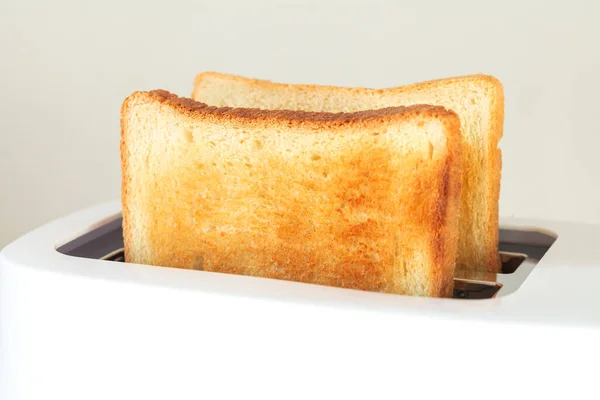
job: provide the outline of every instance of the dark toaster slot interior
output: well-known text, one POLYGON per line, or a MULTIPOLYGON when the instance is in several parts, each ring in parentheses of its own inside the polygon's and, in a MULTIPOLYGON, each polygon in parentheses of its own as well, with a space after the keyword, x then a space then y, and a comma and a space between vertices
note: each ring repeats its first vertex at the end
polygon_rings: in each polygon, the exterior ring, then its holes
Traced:
POLYGON ((454 284, 453 298, 462 299, 487 299, 495 297, 500 290, 502 285, 498 283, 493 283, 473 282, 459 279, 455 279, 454 284))

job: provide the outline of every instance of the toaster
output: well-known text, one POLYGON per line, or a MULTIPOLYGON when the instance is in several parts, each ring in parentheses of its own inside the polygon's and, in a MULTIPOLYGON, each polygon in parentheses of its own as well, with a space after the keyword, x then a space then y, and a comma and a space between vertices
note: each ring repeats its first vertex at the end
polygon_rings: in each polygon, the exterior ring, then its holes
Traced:
POLYGON ((256 277, 128 263, 124 260, 120 201, 99 204, 48 223, 15 240, 0 252, 0 399, 87 399, 376 398, 539 398, 543 397, 600 398, 596 382, 600 357, 600 226, 502 217, 498 242, 503 269, 492 279, 455 279, 453 298, 434 298, 386 294, 256 277))

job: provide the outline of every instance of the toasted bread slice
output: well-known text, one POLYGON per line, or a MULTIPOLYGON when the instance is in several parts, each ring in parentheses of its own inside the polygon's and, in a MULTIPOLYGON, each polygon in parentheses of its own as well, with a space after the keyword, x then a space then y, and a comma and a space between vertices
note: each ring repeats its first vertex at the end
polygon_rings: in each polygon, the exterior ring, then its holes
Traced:
POLYGON ((278 109, 301 110, 316 112, 349 112, 395 106, 405 106, 417 104, 428 104, 439 105, 456 112, 460 116, 463 139, 463 187, 460 212, 459 248, 457 277, 469 278, 474 271, 485 271, 493 274, 499 271, 500 263, 498 251, 499 227, 498 221, 501 172, 501 152, 498 145, 503 133, 504 109, 503 87, 496 78, 484 75, 465 76, 438 80, 385 89, 350 88, 299 84, 284 84, 211 72, 197 74, 191 98, 215 106, 250 107, 265 109, 278 109))
POLYGON ((460 193, 460 122, 456 114, 441 107, 427 106, 402 107, 346 114, 269 111, 212 107, 162 91, 134 92, 123 104, 121 117, 122 193, 125 257, 127 262, 264 277, 380 292, 439 297, 451 297, 457 252, 458 208, 460 193))

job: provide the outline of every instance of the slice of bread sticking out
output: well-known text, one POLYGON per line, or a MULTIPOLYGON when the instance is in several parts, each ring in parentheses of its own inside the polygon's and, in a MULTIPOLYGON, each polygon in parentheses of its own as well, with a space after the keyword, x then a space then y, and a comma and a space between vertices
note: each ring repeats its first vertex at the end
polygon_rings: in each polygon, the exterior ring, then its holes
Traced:
POLYGON ((504 97, 502 85, 496 78, 484 75, 477 75, 449 78, 384 89, 351 88, 296 84, 284 84, 210 72, 200 74, 196 77, 192 98, 216 106, 247 107, 266 109, 283 109, 319 112, 350 112, 394 106, 407 106, 417 104, 430 104, 442 106, 457 113, 461 121, 463 152, 462 196, 460 209, 459 249, 457 270, 460 277, 479 276, 478 272, 490 272, 494 278, 500 267, 498 248, 499 230, 498 216, 501 173, 501 152, 498 145, 503 133, 504 113, 504 97))
POLYGON ((458 237, 458 215, 461 186, 461 147, 460 122, 455 113, 436 106, 399 107, 352 113, 317 113, 212 107, 162 91, 135 92, 123 103, 121 121, 122 193, 125 254, 126 262, 263 277, 362 290, 422 296, 447 297, 452 296, 458 237))

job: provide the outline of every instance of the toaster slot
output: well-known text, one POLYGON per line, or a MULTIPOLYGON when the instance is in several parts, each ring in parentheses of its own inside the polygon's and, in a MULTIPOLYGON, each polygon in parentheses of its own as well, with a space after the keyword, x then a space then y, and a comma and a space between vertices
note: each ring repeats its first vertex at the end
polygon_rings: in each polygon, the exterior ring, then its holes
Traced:
POLYGON ((527 230, 511 229, 500 229, 499 234, 499 243, 501 251, 511 254, 522 254, 526 255, 527 259, 539 262, 556 241, 556 235, 550 232, 544 232, 541 230, 531 229, 527 230))
POLYGON ((76 257, 96 259, 103 259, 106 255, 116 251, 124 247, 122 232, 122 218, 115 218, 106 223, 94 228, 83 234, 58 247, 57 251, 63 254, 76 257))
MULTIPOLYGON (((454 290, 453 297, 457 299, 488 299, 509 294, 518 289, 529 274, 551 247, 557 238, 551 234, 535 230, 501 229, 499 247, 502 265, 500 273, 490 273, 483 271, 475 271, 468 276, 462 276, 458 274, 454 281, 454 290)), ((116 216, 104 223, 94 227, 87 232, 60 246, 55 250, 68 256, 94 259, 112 262, 125 262, 122 228, 122 218, 116 216)))
POLYGON ((515 253, 504 251, 500 251, 501 269, 500 273, 505 274, 511 274, 515 272, 524 261, 528 258, 528 254, 519 253, 515 253))
POLYGON ((498 293, 502 287, 502 285, 496 282, 473 281, 461 279, 454 279, 454 285, 453 298, 462 299, 485 299, 494 298, 498 293))
POLYGON ((102 260, 120 262, 125 262, 125 255, 124 250, 125 249, 122 248, 115 250, 100 258, 102 260))

